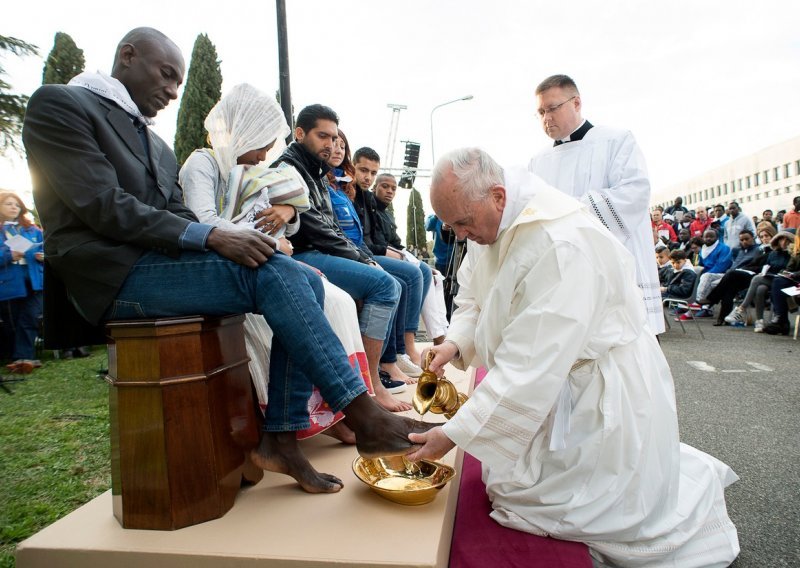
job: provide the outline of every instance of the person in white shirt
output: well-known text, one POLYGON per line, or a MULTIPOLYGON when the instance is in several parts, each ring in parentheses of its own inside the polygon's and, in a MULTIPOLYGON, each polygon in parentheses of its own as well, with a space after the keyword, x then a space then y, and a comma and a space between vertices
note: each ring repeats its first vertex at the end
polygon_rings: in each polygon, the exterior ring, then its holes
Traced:
POLYGON ((553 146, 533 156, 528 169, 554 187, 588 205, 590 210, 614 235, 636 259, 636 277, 646 305, 649 325, 654 334, 665 332, 658 275, 652 262, 652 233, 649 214, 650 186, 644 158, 630 131, 603 126, 594 126, 582 117, 581 96, 574 81, 566 75, 553 75, 537 86, 538 114, 545 132, 554 142, 553 146))
POLYGON ((432 347, 430 370, 440 373, 444 364, 485 367, 488 374, 450 421, 421 435, 409 434, 410 441, 423 446, 407 454, 408 459, 438 459, 457 445, 480 460, 494 519, 503 526, 531 533, 587 543, 597 566, 679 566, 683 568, 727 566, 740 552, 736 530, 726 512, 723 488, 738 478, 728 466, 706 454, 679 442, 675 397, 669 366, 646 322, 645 308, 636 292, 633 257, 580 202, 552 188, 523 168, 501 168, 486 152, 467 147, 444 156, 434 168, 429 198, 437 216, 452 227, 458 237, 472 240, 459 274, 458 306, 443 344, 432 347))

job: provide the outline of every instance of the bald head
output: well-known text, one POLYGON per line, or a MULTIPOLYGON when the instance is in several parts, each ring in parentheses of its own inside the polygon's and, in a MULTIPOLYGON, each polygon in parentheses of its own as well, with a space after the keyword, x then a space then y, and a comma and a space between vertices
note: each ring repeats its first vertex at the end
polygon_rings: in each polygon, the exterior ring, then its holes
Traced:
POLYGON ((132 99, 144 116, 153 117, 171 101, 177 98, 178 89, 183 81, 185 66, 182 54, 176 44, 161 32, 152 28, 142 27, 129 31, 118 45, 112 70, 112 76, 119 80, 126 88, 132 99))

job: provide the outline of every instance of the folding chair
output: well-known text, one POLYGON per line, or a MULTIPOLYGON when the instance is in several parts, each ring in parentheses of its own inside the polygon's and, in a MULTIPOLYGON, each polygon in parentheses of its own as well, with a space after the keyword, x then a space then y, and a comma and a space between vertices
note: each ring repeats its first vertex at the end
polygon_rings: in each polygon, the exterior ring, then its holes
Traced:
MULTIPOLYGON (((662 305, 664 312, 664 316, 668 331, 671 328, 667 314, 668 310, 676 308, 681 308, 685 309, 695 323, 702 339, 706 339, 705 338, 700 325, 698 321, 695 317, 690 305, 696 301, 696 295, 700 280, 699 275, 695 280, 694 286, 690 295, 688 298, 676 298, 666 297, 662 299, 662 305)), ((683 332, 686 333, 682 320, 677 318, 683 332)))

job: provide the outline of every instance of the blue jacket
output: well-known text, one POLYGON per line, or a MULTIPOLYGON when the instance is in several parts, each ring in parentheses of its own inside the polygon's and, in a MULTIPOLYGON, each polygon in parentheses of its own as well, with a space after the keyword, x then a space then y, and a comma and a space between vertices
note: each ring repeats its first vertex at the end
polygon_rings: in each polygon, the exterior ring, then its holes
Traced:
POLYGON ((0 254, 2 258, 0 262, 0 300, 7 300, 27 296, 26 279, 30 284, 32 290, 40 292, 43 288, 43 263, 35 259, 35 254, 42 251, 43 236, 41 230, 35 226, 25 228, 15 224, 3 224, 0 228, 0 254), (25 260, 27 264, 20 264, 13 261, 11 250, 4 242, 15 235, 21 235, 36 244, 25 252, 25 260))
POLYGON ((700 258, 700 263, 704 268, 703 273, 724 273, 732 266, 732 260, 730 248, 725 243, 719 240, 717 246, 707 258, 700 258))
POLYGON ((430 215, 426 221, 426 231, 434 233, 434 246, 433 251, 435 259, 435 263, 439 265, 447 265, 454 246, 453 242, 455 239, 451 237, 451 242, 448 242, 447 238, 441 233, 442 221, 434 215, 430 215))

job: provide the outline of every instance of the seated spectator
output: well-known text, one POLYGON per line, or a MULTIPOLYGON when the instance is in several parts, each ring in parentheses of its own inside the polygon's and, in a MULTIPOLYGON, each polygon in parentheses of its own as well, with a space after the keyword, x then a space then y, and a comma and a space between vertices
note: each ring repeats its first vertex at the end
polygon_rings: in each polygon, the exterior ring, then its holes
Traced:
POLYGON ((9 310, 14 339, 11 357, 13 362, 6 366, 10 372, 26 374, 41 366, 41 362, 35 358, 35 341, 38 335, 40 318, 42 314, 43 267, 43 233, 28 217, 28 210, 19 196, 11 192, 0 192, 0 301, 10 301, 9 310))
MULTIPOLYGON (((213 107, 205 121, 212 149, 198 149, 189 156, 179 173, 185 201, 203 223, 233 230, 255 228, 279 239, 282 252, 292 256, 291 243, 282 236, 297 231, 296 213, 309 209, 308 189, 296 170, 290 166, 275 170, 259 166, 270 152, 279 154, 289 131, 282 110, 274 98, 246 83, 236 86, 213 107)), ((358 330, 358 321, 354 302, 347 293, 323 279, 326 317, 345 348, 349 362, 371 388, 365 353, 358 330)), ((244 325, 250 372, 260 404, 266 408, 272 332, 262 315, 247 313, 244 325)), ((329 433, 344 441, 355 442, 352 433, 341 423, 342 415, 333 415, 315 387, 309 402, 311 427, 297 433, 299 438, 305 438, 330 429, 329 433)))
POLYGON ((658 236, 659 239, 665 244, 673 243, 677 241, 677 236, 673 228, 670 224, 666 223, 660 211, 657 208, 651 215, 653 227, 658 236))
MULTIPOLYGON (((753 236, 749 230, 743 230, 740 234, 740 246, 734 250, 732 267, 727 271, 719 282, 705 298, 698 296, 697 303, 712 306, 718 302, 721 306, 714 326, 729 325, 723 318, 733 310, 734 299, 741 291, 747 289, 753 277, 761 271, 769 252, 769 246, 764 247, 756 244, 753 236)), ((760 232, 762 238, 769 240, 767 236, 773 228, 767 223, 760 232)))
POLYGON ((773 219, 773 212, 770 208, 763 211, 761 221, 756 223, 756 226, 762 222, 766 222, 771 224, 777 233, 778 229, 777 223, 773 219))
POLYGON ((709 218, 705 207, 698 207, 696 210, 696 216, 690 225, 690 231, 691 237, 702 237, 704 233, 709 227, 711 223, 711 219, 709 218))
POLYGON ((779 210, 775 218, 775 222, 777 223, 778 231, 783 230, 783 220, 786 213, 786 210, 782 209, 783 210, 779 210))
POLYGON ((678 231, 678 238, 676 242, 669 245, 671 250, 680 250, 685 251, 689 247, 690 237, 690 230, 687 228, 680 228, 678 231))
POLYGON ((685 252, 681 250, 673 250, 669 256, 673 270, 673 274, 667 285, 661 287, 662 298, 686 299, 691 296, 697 276, 694 268, 688 260, 685 252))
MULTIPOLYGON (((390 228, 383 228, 387 220, 380 216, 378 203, 374 193, 370 190, 380 168, 380 158, 376 151, 367 147, 362 147, 353 154, 353 163, 355 170, 355 194, 354 203, 364 230, 364 241, 379 265, 398 280, 401 286, 401 297, 396 316, 395 344, 387 343, 381 363, 394 379, 408 381, 408 377, 417 377, 421 374, 420 355, 415 344, 415 335, 418 328, 422 304, 431 282, 430 269, 423 270, 406 261, 399 238, 390 228)), ((390 182, 397 186, 392 177, 390 182)))
MULTIPOLYGON (((709 228, 704 234, 703 239, 704 243, 700 251, 699 264, 703 268, 697 290, 697 298, 705 298, 721 279, 732 263, 731 251, 718 237, 717 231, 709 228)), ((701 308, 693 317, 712 317, 710 306, 698 304, 701 308)), ((683 314, 682 319, 689 319, 689 314, 683 314)))
POLYGON ((670 252, 668 247, 663 243, 658 243, 655 247, 655 255, 658 268, 659 280, 662 287, 667 286, 673 274, 673 269, 670 258, 670 252))
POLYGON ((773 278, 786 268, 791 257, 789 250, 795 236, 787 232, 780 232, 774 236, 770 242, 771 250, 768 255, 761 273, 756 275, 751 279, 747 293, 741 304, 732 310, 730 314, 725 317, 725 321, 731 324, 746 324, 746 309, 755 304, 756 316, 754 331, 758 333, 763 332, 765 327, 764 320, 764 314, 766 298, 770 292, 773 278))
MULTIPOLYGON (((800 287, 800 234, 796 234, 794 241, 794 252, 784 271, 779 272, 774 279, 771 286, 772 316, 770 323, 765 326, 763 331, 771 335, 788 335, 790 326, 788 316, 789 311, 788 302, 789 296, 782 290, 792 287, 800 287)), ((799 296, 794 296, 795 302, 799 296)))
POLYGON ((796 233, 798 228, 800 225, 800 196, 796 196, 793 200, 793 209, 786 212, 783 217, 781 230, 796 233))
POLYGON ((704 243, 701 237, 692 237, 686 250, 687 254, 687 259, 691 262, 693 266, 699 266, 700 258, 700 252, 704 243))
POLYGON ((330 168, 327 162, 333 151, 338 134, 338 117, 332 109, 316 103, 305 108, 298 114, 294 140, 271 166, 276 167, 284 163, 295 167, 308 186, 311 209, 300 214, 300 225, 298 231, 289 237, 294 249, 294 258, 319 270, 335 285, 346 291, 355 301, 364 301, 359 316, 360 328, 376 398, 381 405, 392 411, 403 411, 412 408, 407 403, 394 399, 385 387, 395 389, 395 383, 384 380, 378 373, 381 354, 399 301, 400 286, 392 276, 380 268, 372 258, 344 235, 335 218, 331 206, 326 175, 330 168))

